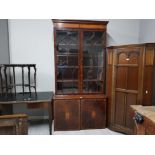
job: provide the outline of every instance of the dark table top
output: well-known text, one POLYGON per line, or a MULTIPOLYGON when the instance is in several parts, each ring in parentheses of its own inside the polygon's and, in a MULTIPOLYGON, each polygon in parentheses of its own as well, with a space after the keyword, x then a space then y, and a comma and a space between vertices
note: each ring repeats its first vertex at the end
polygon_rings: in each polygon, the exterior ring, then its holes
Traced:
POLYGON ((14 94, 10 94, 3 96, 0 94, 0 104, 7 104, 22 103, 32 103, 47 102, 51 102, 53 97, 53 92, 40 92, 34 93, 35 92, 31 93, 32 94, 28 93, 23 95, 22 93, 17 93, 16 95, 14 94))

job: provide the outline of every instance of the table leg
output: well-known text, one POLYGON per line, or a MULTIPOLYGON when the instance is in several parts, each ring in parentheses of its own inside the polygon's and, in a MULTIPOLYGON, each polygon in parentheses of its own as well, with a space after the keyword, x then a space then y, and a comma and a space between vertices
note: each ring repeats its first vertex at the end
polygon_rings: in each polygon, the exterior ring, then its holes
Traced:
POLYGON ((52 106, 53 102, 51 102, 53 101, 49 102, 48 106, 48 110, 49 120, 49 130, 51 136, 52 134, 52 122, 53 120, 52 117, 53 119, 52 114, 52 106))

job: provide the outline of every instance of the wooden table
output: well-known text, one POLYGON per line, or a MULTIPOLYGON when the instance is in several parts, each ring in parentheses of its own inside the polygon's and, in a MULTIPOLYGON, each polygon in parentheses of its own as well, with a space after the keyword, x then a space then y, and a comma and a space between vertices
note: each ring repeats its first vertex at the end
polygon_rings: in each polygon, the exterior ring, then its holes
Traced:
POLYGON ((49 123, 49 131, 51 136, 52 132, 52 128, 53 112, 52 114, 53 109, 52 106, 53 92, 39 92, 35 93, 30 93, 24 94, 24 95, 20 93, 15 95, 16 94, 9 94, 5 96, 0 95, 0 106, 6 105, 23 104, 27 104, 27 107, 30 108, 43 108, 48 109, 49 123))
POLYGON ((138 112, 139 113, 143 116, 144 120, 143 123, 135 125, 134 132, 135 134, 142 135, 155 135, 155 106, 147 106, 135 105, 131 105, 131 107, 134 112, 138 112))

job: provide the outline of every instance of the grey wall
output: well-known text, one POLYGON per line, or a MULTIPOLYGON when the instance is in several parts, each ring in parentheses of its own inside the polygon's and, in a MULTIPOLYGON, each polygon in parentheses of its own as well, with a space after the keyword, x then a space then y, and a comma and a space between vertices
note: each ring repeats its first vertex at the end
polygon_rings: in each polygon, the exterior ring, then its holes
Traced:
POLYGON ((35 20, 21 19, 23 20, 16 19, 13 19, 9 20, 9 27, 10 47, 10 63, 20 63, 18 64, 25 63, 35 63, 37 68, 37 91, 50 91, 55 89, 55 85, 54 78, 55 77, 54 70, 54 55, 53 34, 53 25, 51 19, 47 20, 43 19, 39 20, 35 20))
POLYGON ((139 36, 139 42, 142 43, 148 43, 155 42, 155 19, 144 19, 140 21, 140 25, 139 36))
POLYGON ((9 48, 9 43, 8 28, 8 20, 6 19, 0 19, 0 64, 6 64, 10 63, 9 48))
POLYGON ((110 19, 107 27, 107 45, 110 46, 120 45, 129 44, 135 44, 139 43, 139 34, 140 20, 136 19, 110 19))

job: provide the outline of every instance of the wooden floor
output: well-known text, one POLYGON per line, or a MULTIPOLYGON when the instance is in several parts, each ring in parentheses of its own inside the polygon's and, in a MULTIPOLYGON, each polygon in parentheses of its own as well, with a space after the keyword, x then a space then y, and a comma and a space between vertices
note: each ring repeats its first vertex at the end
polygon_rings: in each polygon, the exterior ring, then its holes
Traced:
MULTIPOLYGON (((121 133, 115 132, 112 131, 106 128, 107 129, 103 129, 87 130, 71 131, 55 131, 54 130, 53 132, 54 126, 53 129, 52 128, 53 134, 54 135, 122 135, 121 133)), ((32 122, 34 123, 30 123, 28 131, 29 136, 30 135, 49 135, 49 131, 48 122, 34 122, 36 123, 32 122)))

